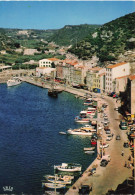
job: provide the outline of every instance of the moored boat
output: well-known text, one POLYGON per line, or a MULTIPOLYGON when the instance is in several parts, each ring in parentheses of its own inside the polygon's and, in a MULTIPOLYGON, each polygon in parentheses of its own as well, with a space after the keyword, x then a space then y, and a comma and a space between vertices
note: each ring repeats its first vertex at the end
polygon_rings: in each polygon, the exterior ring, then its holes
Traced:
POLYGON ((52 97, 56 97, 57 99, 58 95, 58 92, 54 89, 48 89, 48 95, 52 97))
POLYGON ((80 123, 89 123, 90 121, 90 119, 88 118, 84 118, 76 117, 75 120, 75 122, 80 123))
POLYGON ((71 184, 71 183, 74 178, 74 176, 70 176, 66 175, 62 176, 54 175, 46 175, 45 178, 48 182, 54 183, 65 184, 71 184))
POLYGON ((83 167, 79 164, 71 163, 62 163, 62 165, 54 165, 54 169, 61 171, 70 172, 80 172, 82 168, 83 167))
POLYGON ((96 152, 94 151, 85 151, 85 154, 94 154, 96 152))
POLYGON ((92 132, 89 130, 75 129, 74 130, 70 129, 68 131, 67 129, 67 134, 76 135, 83 135, 92 136, 92 132))
POLYGON ((88 148, 84 148, 84 151, 92 151, 96 148, 94 147, 90 147, 88 148))
POLYGON ((65 184, 53 183, 48 183, 42 182, 42 186, 50 189, 62 189, 66 187, 66 185, 65 184))
POLYGON ((97 140, 94 138, 92 139, 91 140, 91 145, 96 145, 97 144, 97 140))
POLYGON ((15 78, 10 79, 7 81, 7 85, 8 87, 15 86, 21 84, 22 81, 17 77, 13 77, 15 78))

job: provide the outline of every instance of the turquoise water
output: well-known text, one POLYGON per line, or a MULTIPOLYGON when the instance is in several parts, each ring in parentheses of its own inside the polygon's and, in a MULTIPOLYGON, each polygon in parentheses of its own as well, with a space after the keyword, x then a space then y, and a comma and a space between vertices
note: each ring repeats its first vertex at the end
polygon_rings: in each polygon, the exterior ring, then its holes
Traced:
POLYGON ((90 146, 90 138, 86 137, 61 135, 58 133, 61 131, 65 131, 70 128, 75 128, 79 127, 74 121, 75 116, 83 109, 83 101, 74 97, 73 95, 65 92, 60 93, 57 98, 52 98, 47 95, 47 90, 23 82, 21 85, 14 87, 7 88, 6 84, 1 84, 0 87, 0 149, 0 194, 3 193, 3 186, 13 186, 13 193, 43 194, 43 191, 41 181, 46 174, 54 174, 53 165, 60 164, 63 162, 73 162, 83 164, 83 172, 95 158, 97 154, 91 155, 85 155, 82 148, 90 146))

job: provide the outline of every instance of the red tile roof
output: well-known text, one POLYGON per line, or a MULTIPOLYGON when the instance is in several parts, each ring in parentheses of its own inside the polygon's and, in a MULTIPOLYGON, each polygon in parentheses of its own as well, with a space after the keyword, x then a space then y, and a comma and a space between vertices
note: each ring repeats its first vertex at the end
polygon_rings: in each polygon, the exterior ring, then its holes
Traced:
POLYGON ((48 60, 54 61, 58 61, 60 59, 54 58, 48 58, 48 60))
POLYGON ((129 77, 129 75, 124 76, 118 77, 115 79, 119 79, 129 77))
POLYGON ((110 68, 110 69, 123 65, 128 63, 126 62, 123 62, 119 63, 112 65, 107 66, 106 68, 110 68))
POLYGON ((104 76, 106 74, 104 73, 100 74, 98 75, 100 76, 104 76))
POLYGON ((129 78, 131 80, 135 80, 135 75, 130 75, 129 78))

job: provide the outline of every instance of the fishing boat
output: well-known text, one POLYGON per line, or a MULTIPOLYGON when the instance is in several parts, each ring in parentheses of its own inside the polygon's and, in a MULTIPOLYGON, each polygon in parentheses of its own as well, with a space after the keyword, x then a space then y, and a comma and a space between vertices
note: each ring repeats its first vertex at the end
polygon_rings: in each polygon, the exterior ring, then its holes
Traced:
POLYGON ((87 130, 83 129, 84 130, 80 129, 72 129, 74 130, 70 129, 68 131, 67 129, 67 134, 76 135, 83 135, 92 136, 92 134, 91 130, 87 130))
POLYGON ((15 86, 21 84, 22 81, 17 77, 15 77, 7 81, 7 85, 8 87, 15 86))
POLYGON ((70 172, 80 172, 82 168, 83 167, 79 164, 73 163, 62 163, 62 165, 54 165, 54 169, 61 171, 70 172))
POLYGON ((66 185, 65 184, 53 183, 48 183, 42 182, 42 186, 50 189, 62 189, 66 187, 66 185))
POLYGON ((86 125, 82 127, 81 126, 81 130, 89 130, 93 133, 97 132, 96 131, 95 127, 90 125, 86 125))
POLYGON ((96 152, 94 151, 85 151, 85 154, 94 154, 96 152))
POLYGON ((78 116, 76 117, 75 118, 75 122, 80 123, 89 123, 90 121, 90 119, 88 118, 81 118, 78 116))
POLYGON ((84 103, 84 105, 92 105, 93 101, 93 99, 92 98, 88 98, 84 103))
POLYGON ((97 140, 94 138, 92 138, 91 141, 91 145, 96 145, 97 144, 97 140))
POLYGON ((74 176, 70 176, 66 175, 62 176, 54 175, 48 175, 44 177, 46 178, 45 179, 49 182, 54 183, 65 184, 68 185, 66 184, 71 184, 71 183, 74 178, 74 176))
POLYGON ((48 89, 48 94, 49 96, 57 98, 58 96, 58 92, 54 89, 48 89))
POLYGON ((88 148, 84 148, 84 151, 92 151, 96 148, 94 147, 90 147, 88 148))

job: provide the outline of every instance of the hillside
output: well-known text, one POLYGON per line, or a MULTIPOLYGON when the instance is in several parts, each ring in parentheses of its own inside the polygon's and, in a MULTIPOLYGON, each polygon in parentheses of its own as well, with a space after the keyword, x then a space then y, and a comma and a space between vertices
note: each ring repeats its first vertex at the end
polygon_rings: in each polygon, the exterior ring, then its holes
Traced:
POLYGON ((0 29, 0 50, 5 50, 9 52, 13 49, 20 47, 19 43, 18 43, 14 40, 11 38, 7 36, 6 35, 6 34, 4 29, 0 29))
POLYGON ((57 31, 51 36, 48 39, 49 42, 51 42, 51 41, 56 43, 57 44, 61 46, 67 46, 75 44, 86 37, 89 33, 93 33, 96 29, 100 27, 100 25, 91 25, 86 24, 82 25, 67 25, 57 31))
POLYGON ((76 54, 80 58, 84 59, 88 59, 92 57, 93 55, 97 55, 101 61, 109 61, 117 59, 120 54, 125 52, 127 50, 131 50, 135 48, 135 13, 133 13, 124 16, 105 24, 99 28, 93 33, 91 33, 85 38, 76 45, 75 45, 70 49, 69 50, 70 52, 76 54))

